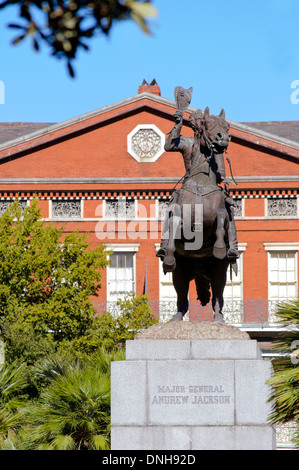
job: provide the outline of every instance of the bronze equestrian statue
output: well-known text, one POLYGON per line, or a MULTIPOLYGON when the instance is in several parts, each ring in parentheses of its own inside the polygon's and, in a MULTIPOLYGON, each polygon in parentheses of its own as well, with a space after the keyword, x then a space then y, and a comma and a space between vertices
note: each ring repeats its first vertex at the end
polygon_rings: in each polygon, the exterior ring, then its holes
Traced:
POLYGON ((229 264, 237 274, 238 243, 234 217, 233 202, 228 193, 228 183, 226 179, 223 153, 227 150, 230 139, 228 126, 223 109, 218 116, 211 115, 208 106, 205 111, 195 110, 190 115, 189 121, 194 133, 194 138, 182 136, 183 113, 191 102, 192 88, 186 90, 181 87, 176 87, 175 94, 178 109, 174 115, 175 125, 169 134, 165 144, 165 150, 171 152, 180 152, 183 156, 186 172, 180 189, 174 191, 169 204, 163 229, 161 246, 156 255, 162 259, 164 273, 172 272, 174 285, 177 295, 177 312, 171 320, 182 320, 188 309, 188 294, 190 281, 195 280, 198 298, 203 306, 209 303, 212 291, 212 305, 214 313, 213 321, 223 321, 223 292, 225 287, 227 271, 229 264), (224 189, 219 185, 224 182, 224 189))

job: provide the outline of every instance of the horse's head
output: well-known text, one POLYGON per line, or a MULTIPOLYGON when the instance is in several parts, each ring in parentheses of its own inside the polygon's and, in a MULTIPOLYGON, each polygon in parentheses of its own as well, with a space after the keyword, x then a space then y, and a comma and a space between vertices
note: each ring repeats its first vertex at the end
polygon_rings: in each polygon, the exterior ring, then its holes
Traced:
POLYGON ((203 113, 198 110, 194 112, 192 118, 190 115, 190 122, 195 134, 199 136, 203 144, 210 149, 214 149, 218 152, 222 152, 227 149, 230 140, 229 131, 230 127, 228 123, 225 119, 225 113, 223 108, 218 116, 210 114, 208 106, 203 113))

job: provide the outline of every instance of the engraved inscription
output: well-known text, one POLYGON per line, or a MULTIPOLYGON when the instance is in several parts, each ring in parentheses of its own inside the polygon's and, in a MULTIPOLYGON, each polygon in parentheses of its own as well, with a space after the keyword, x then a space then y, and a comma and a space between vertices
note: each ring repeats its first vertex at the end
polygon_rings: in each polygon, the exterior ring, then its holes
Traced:
POLYGON ((231 403, 231 396, 225 392, 223 385, 170 385, 172 386, 159 385, 157 388, 157 394, 152 397, 152 405, 184 405, 188 404, 195 405, 223 405, 231 403))

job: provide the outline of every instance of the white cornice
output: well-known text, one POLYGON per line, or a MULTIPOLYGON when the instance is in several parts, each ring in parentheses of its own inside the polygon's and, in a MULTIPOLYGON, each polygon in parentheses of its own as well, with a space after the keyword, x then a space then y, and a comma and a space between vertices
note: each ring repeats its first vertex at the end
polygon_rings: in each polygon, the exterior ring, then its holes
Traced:
MULTIPOLYGON (((28 185, 53 184, 84 184, 113 184, 150 184, 172 184, 181 179, 179 176, 168 176, 162 177, 114 177, 66 178, 63 177, 59 178, 0 178, 0 185, 6 185, 14 184, 12 185, 24 184, 28 185)), ((268 175, 264 176, 243 176, 235 177, 236 181, 240 183, 245 183, 264 182, 268 183, 283 182, 299 182, 299 175, 277 175, 279 176, 268 175)))
POLYGON ((266 251, 298 251, 299 249, 299 243, 297 242, 264 242, 263 244, 266 251))

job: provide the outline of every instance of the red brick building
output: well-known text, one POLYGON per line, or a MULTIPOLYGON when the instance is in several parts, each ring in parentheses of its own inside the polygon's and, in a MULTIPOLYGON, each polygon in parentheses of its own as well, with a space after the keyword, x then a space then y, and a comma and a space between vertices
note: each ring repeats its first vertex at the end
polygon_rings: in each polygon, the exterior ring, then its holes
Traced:
MULTIPOLYGON (((146 291, 155 311, 168 314, 175 309, 175 299, 170 277, 162 274, 161 263, 155 255, 161 238, 161 226, 166 203, 174 187, 185 172, 181 154, 164 152, 165 135, 171 130, 176 106, 174 101, 162 97, 155 81, 150 84, 143 83, 137 95, 58 124, 0 123, 0 156, 1 168, 0 191, 0 210, 4 210, 8 203, 18 197, 22 204, 29 204, 33 196, 38 196, 43 219, 65 224, 67 232, 78 228, 81 232, 88 232, 91 247, 103 242, 113 249, 112 264, 106 271, 97 305, 100 311, 105 308, 105 302, 113 302, 131 292, 140 294, 146 291)), ((251 125, 231 122, 231 140, 228 151, 236 184, 229 187, 236 202, 236 220, 240 253, 238 277, 228 278, 225 294, 225 321, 256 331, 271 329, 273 324, 273 305, 278 299, 298 297, 299 211, 298 207, 299 155, 298 123, 251 123, 251 125)), ((196 300, 195 285, 190 288, 190 318, 210 318, 211 307, 201 308, 196 300)), ((192 107, 185 114, 183 134, 191 137, 193 132, 187 123, 192 107)), ((223 104, 219 103, 219 109, 210 111, 218 114, 223 104)))

